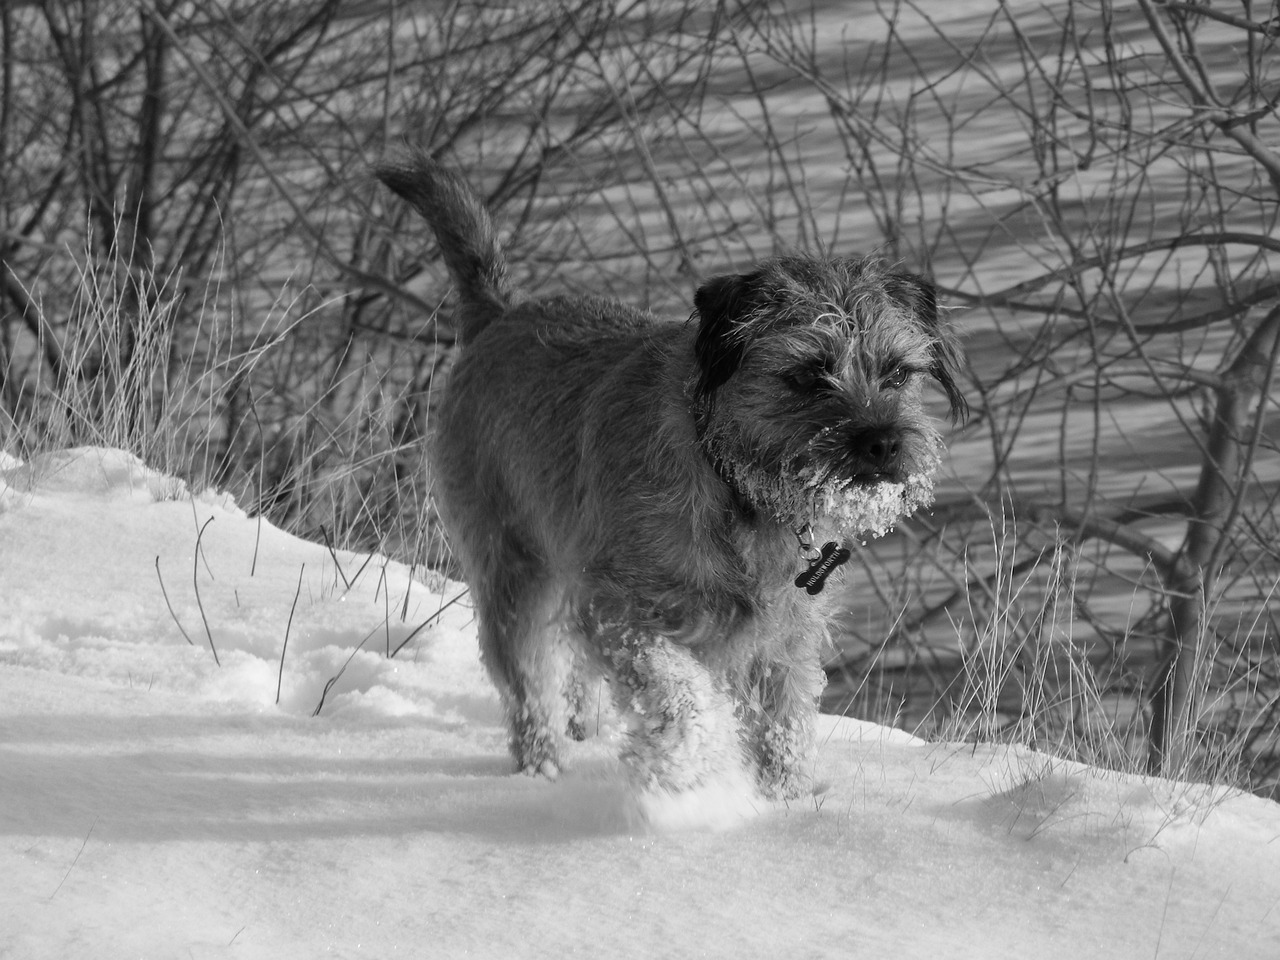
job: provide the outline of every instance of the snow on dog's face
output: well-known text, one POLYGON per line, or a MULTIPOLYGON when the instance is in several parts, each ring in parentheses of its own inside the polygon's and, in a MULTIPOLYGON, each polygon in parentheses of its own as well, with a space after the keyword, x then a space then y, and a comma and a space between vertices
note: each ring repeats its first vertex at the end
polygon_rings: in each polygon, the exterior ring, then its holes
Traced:
POLYGON ((792 476, 771 476, 735 465, 725 467, 730 482, 753 504, 778 521, 797 529, 809 524, 820 530, 823 535, 855 539, 878 538, 890 532, 898 521, 933 503, 933 474, 939 461, 927 471, 905 477, 902 481, 882 480, 871 483, 820 477, 811 470, 792 476))
POLYGON ((919 277, 890 271, 878 260, 784 258, 766 262, 755 273, 708 280, 695 297, 700 323, 696 346, 700 376, 695 388, 704 444, 725 477, 755 508, 789 524, 821 523, 851 537, 883 535, 899 519, 932 502, 932 477, 940 463, 941 439, 922 403, 923 383, 933 378, 947 394, 953 417, 962 417, 967 407, 955 380, 959 356, 953 333, 939 318, 932 287, 919 277))

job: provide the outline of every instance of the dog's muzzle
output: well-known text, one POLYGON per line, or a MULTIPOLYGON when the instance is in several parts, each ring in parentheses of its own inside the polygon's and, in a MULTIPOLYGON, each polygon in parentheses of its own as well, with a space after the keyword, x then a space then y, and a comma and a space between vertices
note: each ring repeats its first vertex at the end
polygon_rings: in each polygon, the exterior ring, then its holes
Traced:
POLYGON ((886 481, 900 483, 906 479, 907 473, 906 441, 900 430, 889 428, 868 428, 847 433, 841 448, 826 454, 832 463, 833 475, 862 484, 868 484, 886 481))

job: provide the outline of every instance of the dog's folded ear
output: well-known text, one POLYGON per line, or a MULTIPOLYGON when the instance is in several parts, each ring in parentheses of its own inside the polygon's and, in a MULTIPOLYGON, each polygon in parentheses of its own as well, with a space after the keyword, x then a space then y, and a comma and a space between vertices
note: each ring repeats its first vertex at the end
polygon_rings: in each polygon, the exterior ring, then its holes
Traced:
POLYGON ((693 348, 701 372, 696 390, 699 397, 706 397, 726 382, 739 367, 746 342, 737 329, 747 318, 752 308, 752 294, 757 278, 756 274, 716 276, 704 282, 695 293, 694 303, 699 325, 693 348))
POLYGON ((952 326, 941 317, 937 303, 936 292, 932 284, 917 275, 906 273, 892 273, 886 279, 886 289, 891 299, 910 313, 933 339, 930 374, 939 383, 947 397, 953 422, 967 418, 969 410, 967 401, 956 380, 962 365, 962 354, 957 336, 952 326))

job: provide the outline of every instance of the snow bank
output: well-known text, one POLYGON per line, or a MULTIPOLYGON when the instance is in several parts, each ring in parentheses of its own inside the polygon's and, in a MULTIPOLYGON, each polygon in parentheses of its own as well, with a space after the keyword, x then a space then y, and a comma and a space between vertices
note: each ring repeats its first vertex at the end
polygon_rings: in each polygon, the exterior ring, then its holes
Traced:
POLYGON ((908 958, 1080 957, 1269 958, 1280 955, 1280 805, 1218 788, 1120 776, 1015 748, 924 743, 894 729, 823 717, 816 775, 823 788, 803 803, 742 811, 716 797, 700 797, 693 819, 736 829, 653 831, 633 815, 608 725, 581 749, 574 769, 555 784, 511 774, 497 702, 478 664, 471 612, 459 584, 416 581, 402 565, 310 544, 247 516, 226 496, 192 492, 119 451, 83 449, 0 465, 0 957, 457 957, 847 957, 887 953, 908 958))

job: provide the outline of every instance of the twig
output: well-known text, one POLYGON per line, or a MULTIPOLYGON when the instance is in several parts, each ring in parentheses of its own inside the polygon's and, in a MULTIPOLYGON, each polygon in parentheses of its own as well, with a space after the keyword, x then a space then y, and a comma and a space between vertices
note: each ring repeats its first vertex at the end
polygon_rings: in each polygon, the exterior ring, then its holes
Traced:
POLYGON ((283 668, 292 622, 300 594, 305 567, 305 563, 301 565, 297 586, 289 614, 280 658, 277 688, 275 703, 279 705, 282 683, 283 668))
POLYGON ((359 579, 369 564, 373 560, 374 554, 370 553, 351 578, 352 583, 358 582, 359 579))
POLYGON ((155 559, 155 567, 160 587, 168 609, 175 623, 184 637, 191 646, 195 645, 183 627, 176 614, 169 600, 163 581, 160 570, 160 558, 158 554, 155 559))
POLYGON ((340 678, 354 657, 377 631, 376 627, 367 634, 353 650, 337 673, 327 681, 323 689, 321 697, 312 715, 314 717, 319 715, 323 707, 328 693, 340 678))
POLYGON ((416 562, 410 566, 408 579, 408 583, 401 608, 400 617, 402 623, 407 617, 407 610, 414 581, 414 574, 416 567, 416 562))
POLYGON ((1224 105, 1213 88, 1196 76, 1165 28, 1163 22, 1156 12, 1151 0, 1137 0, 1157 41, 1187 92, 1197 115, 1206 118, 1227 136, 1234 140, 1270 177, 1273 187, 1280 193, 1280 155, 1252 131, 1239 123, 1240 118, 1224 105))
POLYGON ((389 653, 388 658, 393 658, 412 640, 424 629, 430 625, 442 615, 444 611, 467 595, 469 591, 464 589, 444 604, 434 613, 412 631, 394 650, 389 653))
POLYGON ((202 554, 201 541, 205 530, 215 517, 210 516, 200 528, 197 538, 195 553, 193 560, 193 586, 198 607, 209 644, 215 660, 215 664, 220 667, 220 659, 217 653, 200 595, 198 584, 198 577, 199 561, 202 554))
POLYGON ((347 578, 343 571, 328 531, 326 525, 321 525, 320 530, 325 544, 334 563, 338 573, 343 582, 346 589, 350 589, 351 583, 347 578))
MULTIPOLYGON (((197 560, 203 558, 206 571, 211 580, 216 580, 211 568, 208 563, 207 558, 203 556, 201 545, 201 537, 205 527, 213 518, 211 515, 200 528, 198 532, 195 553, 197 560)), ((199 518, 196 503, 196 499, 192 496, 188 501, 192 514, 193 524, 199 523, 199 518)))
POLYGON ((378 591, 383 592, 384 604, 384 621, 385 643, 384 650, 385 654, 389 659, 390 653, 390 607, 389 586, 386 580, 386 567, 385 562, 380 572, 379 585, 375 594, 375 600, 378 591))
POLYGON ((1178 2, 1178 0, 1154 0, 1162 7, 1191 15, 1215 20, 1250 32, 1259 33, 1268 37, 1280 36, 1280 25, 1275 18, 1265 22, 1254 21, 1216 10, 1209 6, 1208 2, 1178 2))
MULTIPOLYGON (((250 573, 251 578, 255 575, 260 543, 260 538, 263 519, 263 512, 262 499, 264 486, 265 458, 261 458, 258 464, 258 497, 254 549, 250 573)), ((256 400, 253 393, 252 382, 246 386, 248 396, 249 410, 255 421, 260 439, 265 436, 261 421, 256 409, 256 400)))
POLYGON ((53 892, 49 895, 49 900, 53 899, 63 886, 78 862, 99 819, 100 818, 96 816, 85 836, 81 846, 78 851, 63 877, 53 892))

